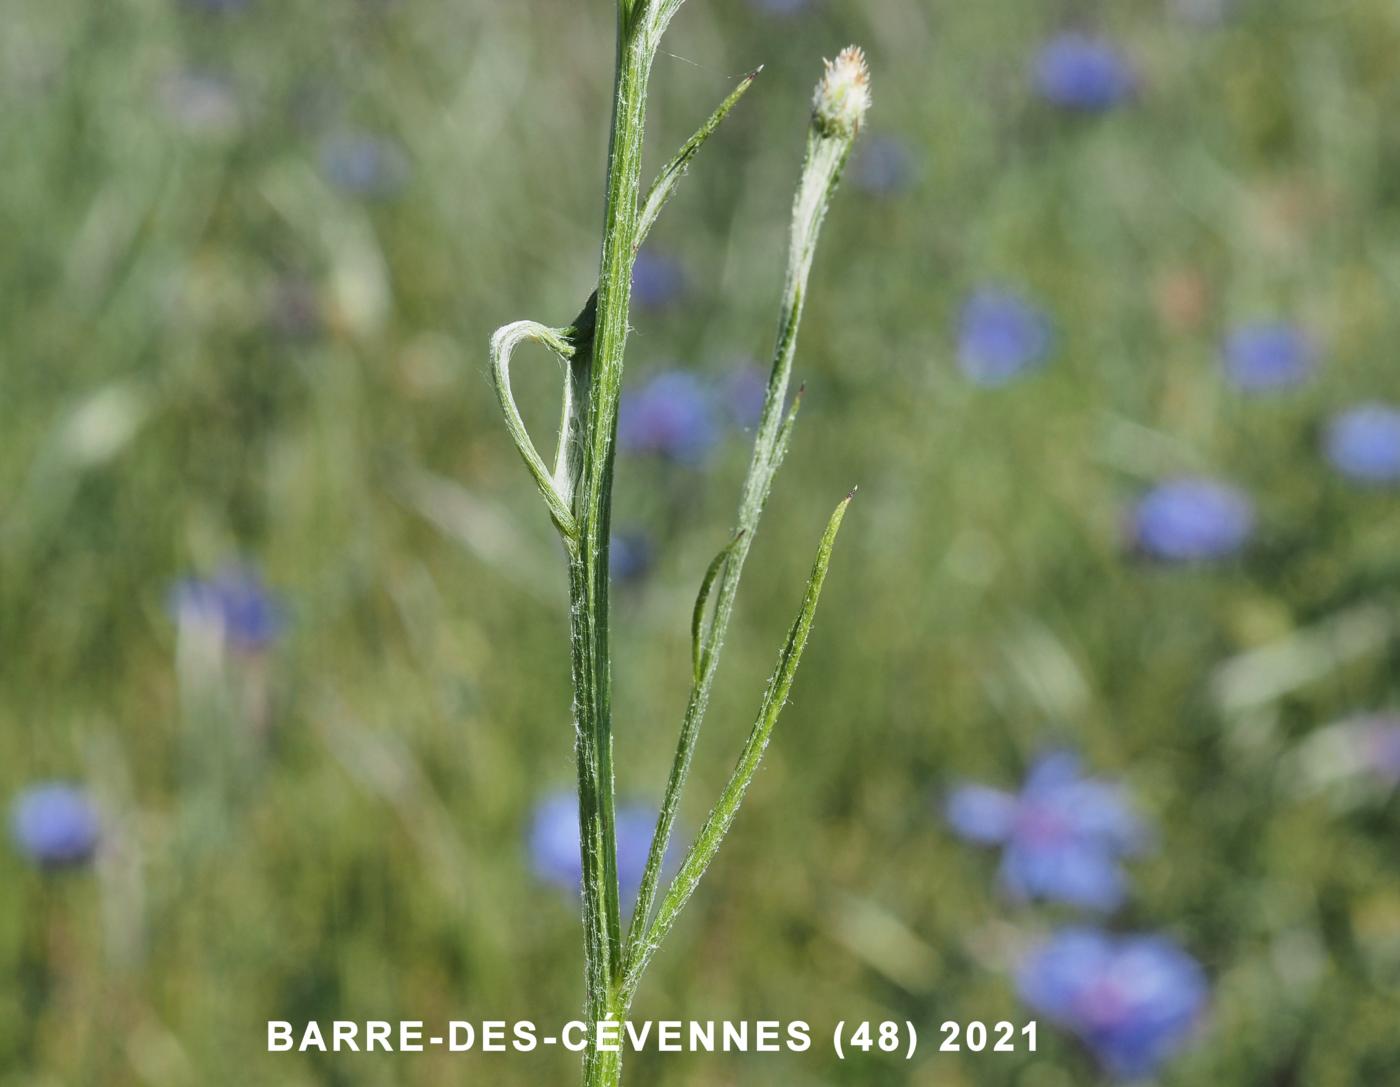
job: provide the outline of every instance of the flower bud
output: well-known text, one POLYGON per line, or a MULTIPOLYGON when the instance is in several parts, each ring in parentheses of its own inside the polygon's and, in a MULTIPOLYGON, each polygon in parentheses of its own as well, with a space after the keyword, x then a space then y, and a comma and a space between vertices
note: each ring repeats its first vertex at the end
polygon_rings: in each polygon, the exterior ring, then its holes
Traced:
POLYGON ((855 135, 871 103, 869 72, 863 51, 859 47, 852 45, 841 51, 834 61, 826 60, 824 74, 816 89, 813 102, 814 118, 824 135, 849 138, 855 135))

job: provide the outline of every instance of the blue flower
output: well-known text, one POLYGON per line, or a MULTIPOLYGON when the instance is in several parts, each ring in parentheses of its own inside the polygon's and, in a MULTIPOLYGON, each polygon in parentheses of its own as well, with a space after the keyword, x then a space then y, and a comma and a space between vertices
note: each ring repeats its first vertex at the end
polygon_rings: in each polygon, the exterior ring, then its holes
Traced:
POLYGON ((695 465, 701 463, 717 442, 720 435, 711 396, 700 380, 691 373, 673 370, 659 373, 634 392, 625 392, 619 405, 618 438, 620 447, 627 452, 655 454, 682 463, 695 465))
POLYGON ((1112 44, 1104 40, 1077 33, 1066 33, 1053 38, 1041 47, 1034 62, 1034 85, 1041 96, 1051 103, 1064 108, 1089 112, 1105 111, 1125 101, 1135 89, 1136 77, 1129 62, 1112 44))
POLYGON ((1001 877, 1004 886, 1019 898, 1045 898, 1097 910, 1110 910, 1122 903, 1126 883, 1118 863, 1123 856, 1139 852, 1146 843, 1146 832, 1120 787, 1081 776, 1078 758, 1063 751, 1044 756, 1034 764, 1019 795, 980 785, 963 785, 950 792, 944 812, 956 834, 982 844, 1003 846, 1001 877))
POLYGON ((75 865, 88 860, 95 851, 100 835, 100 821, 95 808, 83 790, 71 784, 49 782, 30 787, 18 795, 11 809, 11 831, 14 842, 25 855, 41 866, 51 868, 75 865))
POLYGON ((407 161, 399 148, 387 140, 361 132, 347 132, 330 137, 321 144, 319 159, 322 173, 331 184, 353 196, 377 199, 387 198, 397 193, 406 182, 409 170, 407 161))
POLYGON ((912 184, 915 174, 913 158, 906 144, 892 135, 876 135, 860 142, 847 172, 850 183, 858 190, 872 196, 890 196, 906 190, 912 184))
MULTIPOLYGON (((528 847, 532 868, 538 878, 566 890, 578 891, 582 880, 577 796, 561 791, 548 796, 537 805, 528 836, 528 847)), ((635 895, 640 887, 657 819, 657 810, 645 806, 623 804, 616 808, 617 861, 620 889, 625 898, 635 895)), ((674 859, 675 843, 674 838, 668 847, 666 858, 668 864, 674 859)))
POLYGON ((653 310, 663 308, 680 297, 686 289, 686 278, 684 270, 677 260, 647 248, 642 248, 634 259, 632 278, 632 301, 637 307, 653 310))
POLYGON ((1400 718, 1392 716, 1377 716, 1363 721, 1360 726, 1366 763, 1376 775, 1393 786, 1400 785, 1400 718))
POLYGON ((1127 1080, 1151 1076, 1161 1064, 1181 1048, 1202 1016, 1208 997, 1208 983, 1199 964, 1172 941, 1158 936, 1116 937, 1092 928, 1072 928, 1059 931, 1022 961, 1016 977, 1021 998, 1036 1011, 1080 1037, 1112 1077, 1127 1080))
POLYGON ((1312 732, 1303 746, 1315 771, 1320 769, 1322 779, 1363 772, 1372 775, 1389 787, 1400 785, 1400 716, 1382 712, 1353 716, 1312 732))
POLYGON ((632 582, 641 579, 651 568, 654 558, 653 544, 648 536, 638 531, 614 532, 610 538, 609 555, 609 568, 611 577, 618 582, 632 582))
POLYGON ((974 292, 966 301, 961 311, 958 335, 958 362, 965 375, 981 386, 995 386, 1007 383, 1025 371, 1044 363, 1053 345, 1052 325, 1048 316, 1017 294, 997 288, 983 288, 974 292))
POLYGON ((280 633, 284 624, 283 609, 255 572, 241 567, 230 566, 208 579, 186 578, 177 583, 170 595, 170 610, 180 625, 213 631, 234 649, 251 653, 266 648, 280 633))
POLYGON ((1222 359, 1227 379, 1239 389, 1247 391, 1265 391, 1293 386, 1305 381, 1312 374, 1316 361, 1316 349, 1310 340, 1295 326, 1282 322, 1258 322, 1239 326, 1229 333, 1222 346, 1222 359))
POLYGON ((1254 523, 1253 505, 1245 494, 1234 487, 1206 478, 1184 477, 1159 483, 1139 500, 1131 515, 1129 533, 1132 542, 1141 552, 1155 559, 1184 562, 1223 558, 1241 549, 1252 534, 1254 523))
POLYGON ((1354 406, 1334 416, 1323 435, 1325 456, 1337 471, 1356 481, 1373 484, 1389 484, 1400 482, 1400 409, 1384 403, 1370 402, 1354 406))
POLYGON ((787 16, 795 15, 804 12, 810 8, 812 0, 750 0, 751 6, 763 13, 772 15, 787 16))

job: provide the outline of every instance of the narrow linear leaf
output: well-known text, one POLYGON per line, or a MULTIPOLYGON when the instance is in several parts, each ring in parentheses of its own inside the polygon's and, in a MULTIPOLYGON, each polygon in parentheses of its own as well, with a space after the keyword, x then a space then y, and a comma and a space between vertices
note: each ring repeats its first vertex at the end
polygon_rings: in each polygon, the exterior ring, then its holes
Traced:
POLYGON ((647 30, 653 49, 657 47, 671 20, 686 0, 637 0, 637 2, 648 4, 650 11, 647 30))
MULTIPOLYGON (((690 163, 706 140, 712 135, 762 71, 762 65, 745 77, 700 128, 683 145, 675 157, 662 169, 653 183, 643 203, 635 236, 634 250, 641 247, 664 207, 676 190, 690 163)), ((595 289, 571 325, 561 330, 562 338, 574 348, 577 357, 591 357, 598 296, 595 289)))
POLYGON ((622 992, 628 996, 634 989, 652 954, 669 931, 713 859, 734 820, 744 796, 755 775, 781 710, 785 705, 811 629, 837 533, 854 494, 854 490, 835 508, 820 543, 799 614, 790 630, 765 694, 756 720, 730 778, 660 904, 655 917, 628 964, 622 992))
POLYGON ((762 70, 761 66, 747 75, 706 121, 682 146, 677 154, 661 171, 653 183, 643 204, 636 235, 636 246, 640 247, 685 173, 691 161, 704 143, 717 129, 732 109, 744 95, 762 70))
POLYGON ((692 620, 692 642, 693 676, 695 683, 700 683, 703 677, 702 669, 704 620, 711 590, 720 573, 744 535, 741 529, 716 556, 706 571, 699 590, 694 608, 692 620))
MULTIPOLYGON (((742 526, 712 563, 702 582, 692 620, 693 682, 642 880, 628 936, 626 951, 629 961, 638 954, 646 932, 681 795, 684 789, 715 671, 715 660, 727 623, 736 582, 735 567, 742 564, 751 533, 742 526), (704 618, 716 581, 720 587, 710 624, 705 627, 704 618)), ((775 468, 784 456, 799 409, 804 387, 800 387, 774 440, 771 465, 775 468)))
MULTIPOLYGON (((770 490, 773 477, 785 458, 790 441, 805 392, 805 382, 800 384, 774 441, 769 468, 767 483, 770 490)), ((765 506, 768 496, 768 489, 762 493, 761 502, 765 506)))
POLYGON ((490 354, 493 382, 510 435, 533 478, 555 524, 566 541, 571 543, 578 535, 570 505, 569 482, 566 476, 566 450, 570 437, 569 431, 572 415, 572 387, 566 370, 576 350, 565 336, 566 330, 552 328, 529 320, 515 322, 497 329, 491 340, 490 354), (547 347, 566 367, 557 444, 556 463, 553 472, 547 468, 526 428, 515 401, 511 385, 510 366, 514 351, 522 342, 537 342, 547 347))

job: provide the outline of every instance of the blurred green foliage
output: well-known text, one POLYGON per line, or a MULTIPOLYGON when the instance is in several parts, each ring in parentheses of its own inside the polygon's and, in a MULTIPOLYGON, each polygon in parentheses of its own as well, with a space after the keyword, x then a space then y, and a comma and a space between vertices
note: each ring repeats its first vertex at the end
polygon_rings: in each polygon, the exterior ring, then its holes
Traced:
MULTIPOLYGON (((1215 986, 1210 1022, 1164 1082, 1332 1087, 1378 1083, 1400 1066, 1400 813, 1393 798, 1352 805, 1294 787, 1297 743, 1322 723, 1396 699, 1400 508, 1392 494, 1357 491, 1332 478, 1315 449, 1319 420, 1357 397, 1399 398, 1400 12, 1391 1, 1242 0, 1218 26, 1191 25, 1161 2, 1059 3, 828 0, 785 20, 733 0, 691 0, 673 26, 653 82, 651 161, 658 166, 743 73, 765 63, 762 79, 696 164, 653 239, 687 269, 683 303, 634 316, 630 380, 670 364, 712 374, 769 351, 790 196, 818 57, 860 40, 874 69, 873 133, 903 140, 915 166, 906 192, 839 195, 818 260, 797 365, 808 399, 753 562, 684 817, 693 829, 739 748, 827 511, 859 483, 797 692, 734 834, 641 992, 635 1014, 653 1018, 807 1018, 820 1038, 837 1019, 913 1019, 926 1037, 916 1062, 810 1054, 633 1058, 637 1084, 894 1083, 1068 1087, 1095 1074, 1075 1045, 1045 1029, 1037 1057, 936 1053, 942 1019, 1023 1020, 1005 970, 1019 941, 1056 915, 1004 902, 989 857, 952 840, 936 816, 940 791, 959 776, 1012 784, 1035 752, 1060 742, 1132 787, 1160 834, 1123 927, 1167 930, 1204 962, 1215 986), (1123 506, 1147 481, 1182 470, 1220 473, 1254 493, 1262 531, 1244 559, 1212 570, 1160 570, 1123 557, 1123 506), (953 320, 966 289, 987 279, 1025 289, 1054 312, 1059 348, 1046 370, 1003 390, 974 389, 953 365, 953 320), (1087 22, 1121 44, 1143 76, 1135 103, 1101 118, 1057 115, 1028 92, 1029 57, 1046 34, 1087 22), (1245 400, 1220 382, 1216 345, 1229 323, 1265 314, 1297 319, 1327 347, 1318 378, 1279 397, 1245 400), (1222 698, 1222 663, 1359 613, 1374 635, 1315 669, 1255 700, 1222 698)), ((488 332, 511 318, 571 319, 595 276, 614 20, 604 1, 14 2, 0 45, 0 783, 6 796, 42 776, 86 780, 112 821, 97 869, 49 877, 0 855, 0 1084, 39 1085, 568 1083, 569 1055, 267 1056, 266 1019, 571 1019, 583 991, 576 903, 532 878, 522 840, 533 801, 572 776, 563 578, 551 531, 499 420, 484 365, 488 332), (264 749, 221 826, 185 848, 182 736, 202 710, 182 702, 166 595, 174 578, 233 558, 255 561, 288 604, 288 634, 260 665, 234 660, 227 683, 266 698, 264 749), (328 177, 359 136, 384 141, 359 193, 328 177)), ((688 684, 687 615, 700 574, 726 535, 747 449, 734 435, 707 471, 622 462, 617 516, 657 540, 656 569, 622 595, 614 617, 619 792, 656 801, 688 684)), ((530 418, 551 418, 554 375, 520 367, 530 418)))

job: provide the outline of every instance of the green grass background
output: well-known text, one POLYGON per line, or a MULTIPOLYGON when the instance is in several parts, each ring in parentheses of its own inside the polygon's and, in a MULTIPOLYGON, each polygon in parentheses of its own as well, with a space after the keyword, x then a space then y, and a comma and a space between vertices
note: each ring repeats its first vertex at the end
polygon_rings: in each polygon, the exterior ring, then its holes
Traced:
MULTIPOLYGON (((1095 1081, 1090 1059, 1047 1028, 1037 1057, 936 1053, 938 1022, 1024 1018, 1006 973, 1017 947, 1059 915, 1003 901, 990 855, 953 841, 936 817, 940 790, 960 776, 1011 785, 1045 745, 1070 744, 1099 772, 1127 781, 1159 832, 1120 928, 1167 930, 1204 963, 1214 984, 1208 1025, 1162 1082, 1323 1087, 1381 1083, 1400 1066, 1400 812, 1391 798, 1353 805, 1293 788, 1292 757, 1312 729, 1396 698, 1400 506, 1334 480, 1316 453, 1320 420, 1352 399, 1400 397, 1400 9, 1388 0, 1243 0, 1219 27, 1189 27, 1160 2, 831 0, 790 21, 759 15, 739 0, 689 0, 653 76, 649 163, 658 166, 746 70, 767 65, 752 93, 700 157, 653 238, 688 269, 684 303, 634 317, 628 380, 677 364, 714 375, 770 346, 790 196, 819 57, 859 40, 875 73, 871 132, 902 138, 918 163, 914 185, 892 200, 840 193, 815 268, 797 365, 808 398, 755 551, 682 818, 697 827, 745 735, 829 508, 859 483, 795 695, 730 841, 644 984, 635 1013, 648 1018, 806 1018, 821 1039, 837 1019, 912 1019, 925 1037, 919 1058, 741 1055, 631 1059, 636 1084, 901 1084, 1060 1087, 1095 1081), (1183 471, 1216 472, 1252 490, 1262 526, 1246 558, 1213 570, 1153 570, 1121 554, 1123 505, 1153 478, 1183 471), (952 326, 961 297, 984 279, 1019 285, 1054 311, 1059 349, 1046 371, 1003 391, 973 389, 954 367, 952 326), (1088 25, 1120 41, 1143 75, 1135 104, 1098 119, 1053 114, 1028 93, 1028 60, 1045 34, 1088 25), (1325 366, 1307 388, 1247 401, 1221 384, 1216 345, 1229 323, 1277 313, 1301 321, 1325 344, 1325 366), (1373 634, 1267 700, 1222 701, 1216 676, 1229 659, 1359 614, 1373 634)), ((17 0, 6 6, 0 52, 0 789, 55 775, 87 781, 114 822, 97 870, 49 880, 0 854, 0 1084, 110 1085, 559 1083, 577 1075, 569 1055, 266 1056, 266 1019, 571 1019, 582 1004, 577 905, 531 877, 522 837, 535 798, 572 780, 564 582, 549 525, 499 419, 484 362, 490 330, 517 317, 567 322, 595 277, 614 25, 607 0, 266 0, 218 17, 166 0, 17 0), (266 683, 267 737, 219 826, 192 834, 182 735, 222 719, 181 701, 166 594, 173 579, 233 556, 255 560, 290 608, 288 635, 244 686, 266 683), (317 169, 321 140, 350 128, 397 141, 409 167, 402 192, 377 203, 336 192, 317 169), (187 69, 218 71, 237 88, 239 121, 225 132, 195 132, 171 115, 169 79, 187 69), (289 282, 323 315, 316 334, 288 335, 268 315, 289 282)), ((659 538, 656 571, 620 599, 614 618, 619 790, 656 802, 684 704, 692 592, 731 520, 747 449, 732 435, 708 472, 621 464, 617 516, 659 538)), ((529 419, 544 427, 556 394, 543 355, 518 367, 529 419)))

